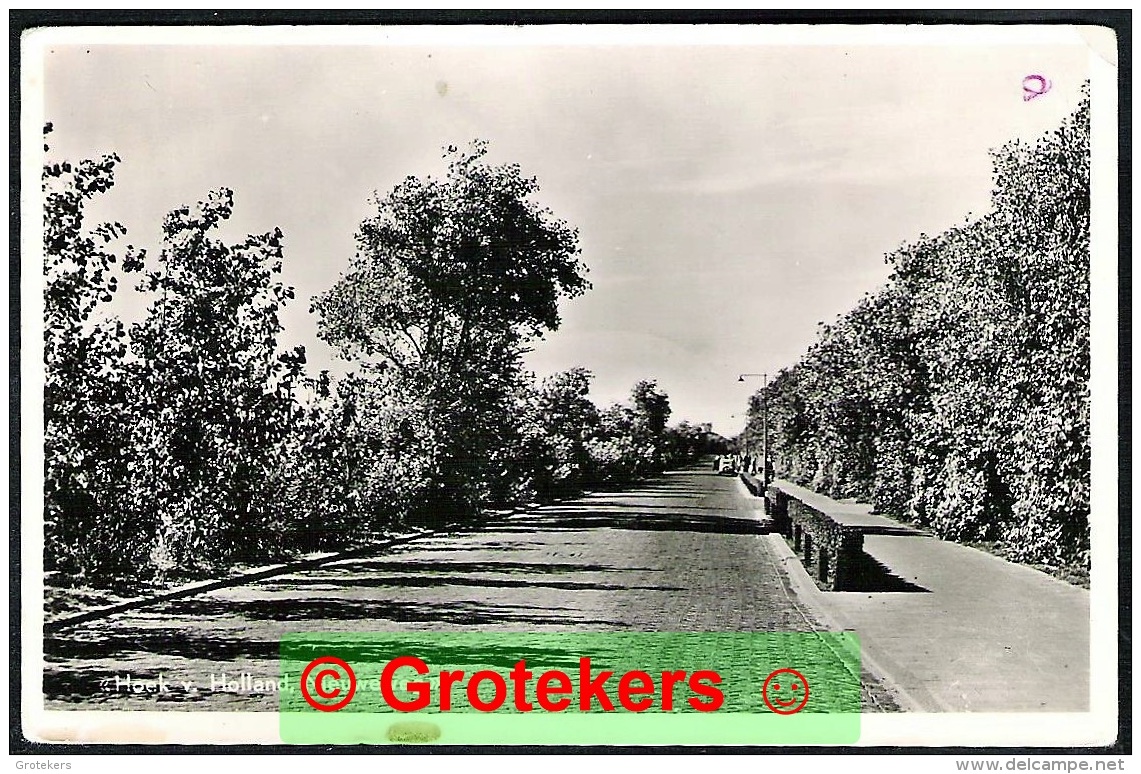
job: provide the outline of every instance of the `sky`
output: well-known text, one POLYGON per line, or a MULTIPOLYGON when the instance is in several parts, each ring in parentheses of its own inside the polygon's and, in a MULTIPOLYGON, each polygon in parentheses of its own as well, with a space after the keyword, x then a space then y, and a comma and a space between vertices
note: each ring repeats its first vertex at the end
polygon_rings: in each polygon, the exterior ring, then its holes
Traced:
MULTIPOLYGON (((489 161, 517 163, 540 183, 537 201, 576 227, 593 290, 561 304, 562 326, 536 343, 527 363, 540 376, 582 365, 596 374, 592 395, 599 404, 625 399, 636 380, 654 378, 670 397, 675 419, 709 423, 726 436, 740 432, 749 397, 761 380, 737 381, 741 373, 773 373, 796 362, 816 336, 818 322, 832 320, 888 279, 884 255, 923 233, 935 234, 989 209, 990 149, 1016 138, 1030 140, 1054 128, 1077 105, 1090 51, 1083 45, 1019 44, 920 45, 900 29, 890 45, 807 30, 809 45, 736 36, 713 43, 707 31, 681 29, 667 39, 634 32, 603 37, 578 29, 529 37, 527 29, 482 39, 478 31, 418 29, 411 40, 388 34, 335 46, 329 37, 302 45, 202 34, 173 43, 152 43, 137 29, 130 43, 48 41, 42 48, 43 119, 53 123, 51 158, 76 159, 113 151, 121 157, 114 188, 91 212, 126 224, 129 242, 159 252, 163 214, 223 186, 234 190, 235 214, 224 233, 233 240, 279 227, 285 233, 284 281, 296 287, 298 299, 283 312, 283 346, 306 345, 310 371, 347 369, 317 337, 308 299, 330 287, 354 253, 354 235, 375 191, 385 193, 407 176, 443 173, 442 148, 481 138, 490 142, 489 161), (1049 79, 1049 92, 1024 100, 1023 79, 1033 73, 1049 79)), ((137 316, 146 302, 126 290, 112 306, 125 317, 137 316)))

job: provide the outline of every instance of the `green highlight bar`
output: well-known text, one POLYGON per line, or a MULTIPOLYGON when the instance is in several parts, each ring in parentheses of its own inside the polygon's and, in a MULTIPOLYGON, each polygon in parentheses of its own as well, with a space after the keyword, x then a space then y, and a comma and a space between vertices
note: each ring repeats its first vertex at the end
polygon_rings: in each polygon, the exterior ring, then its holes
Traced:
POLYGON ((603 632, 531 633, 484 632, 324 633, 287 634, 281 641, 280 735, 290 744, 628 745, 808 745, 856 743, 860 735, 861 663, 859 639, 853 632, 715 633, 603 632))

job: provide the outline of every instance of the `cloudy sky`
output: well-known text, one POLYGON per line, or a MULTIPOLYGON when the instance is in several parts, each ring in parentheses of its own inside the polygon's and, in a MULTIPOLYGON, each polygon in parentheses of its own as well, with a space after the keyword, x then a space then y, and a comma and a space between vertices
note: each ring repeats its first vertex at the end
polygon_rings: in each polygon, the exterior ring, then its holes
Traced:
MULTIPOLYGON (((54 123, 52 157, 74 159, 113 150, 123 158, 113 189, 96 213, 125 223, 132 243, 158 250, 162 213, 225 185, 236 192, 232 236, 280 227, 286 236, 285 280, 297 287, 298 301, 284 314, 284 344, 305 343, 312 369, 344 370, 316 336, 307 298, 328 288, 354 252, 353 237, 373 191, 387 191, 406 176, 442 173, 441 148, 481 138, 491 142, 491 161, 517 162, 541 184, 540 202, 577 227, 594 290, 563 305, 563 327, 538 344, 528 363, 541 375, 581 364, 596 373, 595 401, 621 400, 637 379, 655 378, 670 395, 676 418, 711 422, 726 435, 739 431, 748 395, 760 382, 738 383, 739 372, 773 372, 794 362, 813 340, 818 322, 831 320, 886 280, 885 253, 923 233, 935 233, 987 209, 991 182, 988 149, 1015 138, 1031 139, 1053 128, 1075 106, 1087 69, 1087 47, 1057 43, 1002 45, 959 36, 951 46, 901 30, 886 44, 858 28, 850 36, 807 29, 806 46, 741 29, 724 41, 697 27, 657 36, 647 29, 600 35, 598 30, 452 30, 415 32, 306 38, 172 37, 158 44, 136 29, 132 43, 43 39, 43 118, 54 123), (1024 101, 1023 78, 1031 73, 1050 79, 1050 92, 1024 101)), ((124 293, 116 308, 129 317, 140 304, 124 293)))

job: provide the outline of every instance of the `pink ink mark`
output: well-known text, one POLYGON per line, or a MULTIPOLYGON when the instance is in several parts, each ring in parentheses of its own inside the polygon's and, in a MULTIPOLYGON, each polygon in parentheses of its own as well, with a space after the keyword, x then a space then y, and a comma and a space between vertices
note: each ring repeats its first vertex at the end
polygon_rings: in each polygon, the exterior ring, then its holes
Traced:
POLYGON ((1045 94, 1051 89, 1052 83, 1042 75, 1032 74, 1025 77, 1022 82, 1022 87, 1024 92, 1023 101, 1029 101, 1045 94))

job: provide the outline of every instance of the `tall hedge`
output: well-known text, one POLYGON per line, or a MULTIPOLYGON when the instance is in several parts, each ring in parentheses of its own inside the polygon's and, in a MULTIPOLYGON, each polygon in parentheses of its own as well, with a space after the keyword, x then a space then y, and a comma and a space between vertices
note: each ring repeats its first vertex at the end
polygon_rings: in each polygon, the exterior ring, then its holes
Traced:
POLYGON ((776 472, 835 496, 865 498, 884 511, 911 519, 950 539, 998 541, 1007 554, 1022 561, 1088 564, 1090 460, 1089 429, 1089 150, 1089 90, 1077 108, 1058 128, 1031 144, 1014 142, 992 152, 994 185, 991 212, 935 236, 924 236, 886 256, 893 270, 887 284, 822 332, 807 353, 752 399, 746 441, 759 446, 762 408, 768 403, 771 455, 776 472))

